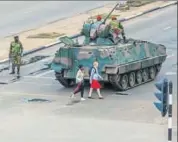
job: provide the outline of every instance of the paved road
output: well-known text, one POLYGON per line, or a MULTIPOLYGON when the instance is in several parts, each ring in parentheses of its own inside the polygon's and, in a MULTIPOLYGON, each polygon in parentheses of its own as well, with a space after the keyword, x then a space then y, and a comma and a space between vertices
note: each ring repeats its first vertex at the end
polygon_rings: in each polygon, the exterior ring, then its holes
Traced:
MULTIPOLYGON (((66 105, 68 102, 68 96, 72 90, 63 88, 54 78, 53 72, 49 71, 34 75, 28 75, 31 71, 38 70, 43 67, 41 60, 39 63, 24 66, 22 73, 24 77, 19 81, 6 85, 1 85, 0 88, 0 126, 0 139, 6 142, 19 141, 17 142, 27 141, 32 142, 40 141, 47 142, 51 141, 78 142, 88 142, 93 141, 102 142, 117 141, 131 142, 135 141, 140 142, 167 142, 167 120, 161 118, 159 113, 153 106, 152 102, 156 100, 152 93, 155 91, 154 85, 154 81, 126 92, 131 95, 121 96, 115 95, 113 91, 109 89, 104 89, 102 92, 105 99, 101 100, 96 99, 90 100, 70 106, 66 105), (50 100, 50 103, 27 103, 26 100, 32 98, 41 98, 50 100)), ((177 104, 177 54, 177 36, 176 34, 177 28, 176 24, 177 22, 176 5, 162 10, 148 14, 134 20, 125 23, 126 33, 132 37, 163 43, 167 46, 168 56, 158 77, 166 76, 174 82, 174 107, 173 112, 174 116, 173 123, 173 132, 174 142, 176 142, 176 127, 177 119, 174 117, 177 116, 175 105, 177 104)), ((41 54, 46 55, 48 54, 53 55, 58 46, 40 52, 29 56, 33 56, 41 54)), ((1 76, 7 77, 7 71, 0 74, 1 76)), ((86 93, 88 92, 88 87, 86 93)))
POLYGON ((0 15, 1 19, 0 28, 1 29, 0 33, 0 37, 8 36, 12 34, 19 33, 20 31, 29 30, 29 29, 38 27, 49 22, 51 22, 63 18, 75 15, 75 14, 83 12, 103 5, 108 3, 112 3, 109 1, 87 1, 83 2, 79 1, 66 1, 68 2, 62 1, 1 1, 0 4, 0 15))

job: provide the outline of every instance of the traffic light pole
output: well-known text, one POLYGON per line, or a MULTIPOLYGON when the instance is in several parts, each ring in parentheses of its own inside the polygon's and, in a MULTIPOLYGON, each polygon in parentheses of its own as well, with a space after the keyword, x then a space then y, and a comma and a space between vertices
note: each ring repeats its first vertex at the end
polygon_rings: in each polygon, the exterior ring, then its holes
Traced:
POLYGON ((164 117, 165 117, 168 112, 168 142, 172 142, 172 113, 173 97, 173 85, 172 81, 168 81, 168 79, 166 78, 163 79, 155 83, 156 88, 160 91, 159 92, 155 92, 154 94, 156 97, 160 102, 154 102, 154 104, 159 111, 161 112, 161 116, 164 117))
POLYGON ((169 99, 168 110, 168 142, 172 142, 172 102, 173 104, 172 97, 173 88, 173 84, 170 80, 169 85, 169 97, 168 101, 169 99))

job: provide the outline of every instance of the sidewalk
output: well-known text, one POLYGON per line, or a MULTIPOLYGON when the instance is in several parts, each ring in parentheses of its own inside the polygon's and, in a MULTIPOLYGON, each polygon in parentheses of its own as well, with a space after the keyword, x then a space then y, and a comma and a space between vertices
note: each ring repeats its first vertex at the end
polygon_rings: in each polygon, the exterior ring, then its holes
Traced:
MULTIPOLYGON (((76 16, 61 20, 54 22, 42 27, 23 32, 19 34, 21 40, 24 46, 25 51, 27 51, 56 41, 56 37, 55 39, 39 38, 28 38, 28 36, 30 36, 42 33, 51 33, 56 32, 54 33, 64 34, 68 36, 70 36, 74 34, 79 33, 81 29, 83 24, 89 17, 94 16, 98 14, 102 14, 110 12, 110 11, 114 6, 114 4, 108 4, 110 5, 105 5, 104 7, 96 9, 80 14, 76 15, 76 16)), ((113 13, 113 14, 118 15, 120 19, 130 17, 134 15, 136 15, 146 10, 148 10, 159 6, 163 6, 166 4, 172 3, 174 1, 158 1, 139 7, 131 7, 130 10, 123 12, 118 11, 120 10, 115 10, 113 13)), ((0 56, 0 60, 6 59, 8 56, 8 52, 10 43, 13 39, 13 36, 10 37, 1 39, 0 38, 1 49, 0 56)))

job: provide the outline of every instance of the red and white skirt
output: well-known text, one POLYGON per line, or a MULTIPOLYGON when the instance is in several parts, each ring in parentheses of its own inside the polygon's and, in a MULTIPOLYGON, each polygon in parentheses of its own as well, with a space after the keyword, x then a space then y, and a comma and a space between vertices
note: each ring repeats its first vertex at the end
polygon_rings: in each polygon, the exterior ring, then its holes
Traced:
POLYGON ((101 87, 100 82, 99 84, 98 80, 92 80, 91 87, 91 88, 96 89, 100 89, 101 87))

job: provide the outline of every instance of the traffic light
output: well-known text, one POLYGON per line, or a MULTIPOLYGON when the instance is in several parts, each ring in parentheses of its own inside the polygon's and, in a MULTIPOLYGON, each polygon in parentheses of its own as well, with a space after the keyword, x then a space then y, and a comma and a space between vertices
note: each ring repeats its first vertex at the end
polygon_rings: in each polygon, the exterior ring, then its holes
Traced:
POLYGON ((155 83, 156 88, 160 91, 159 92, 155 92, 154 94, 156 97, 160 102, 154 102, 154 104, 156 107, 161 113, 162 117, 165 117, 167 113, 168 107, 168 80, 165 78, 155 83))

